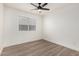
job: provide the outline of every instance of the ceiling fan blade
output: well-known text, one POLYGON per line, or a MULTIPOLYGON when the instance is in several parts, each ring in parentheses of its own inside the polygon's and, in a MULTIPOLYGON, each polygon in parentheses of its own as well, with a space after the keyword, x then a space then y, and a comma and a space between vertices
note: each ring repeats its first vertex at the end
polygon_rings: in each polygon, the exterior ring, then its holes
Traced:
POLYGON ((37 6, 32 3, 30 4, 36 7, 39 7, 37 6))
POLYGON ((45 3, 41 6, 43 7, 47 5, 49 3, 45 3))
POLYGON ((40 8, 43 10, 49 10, 51 9, 45 8, 40 8))

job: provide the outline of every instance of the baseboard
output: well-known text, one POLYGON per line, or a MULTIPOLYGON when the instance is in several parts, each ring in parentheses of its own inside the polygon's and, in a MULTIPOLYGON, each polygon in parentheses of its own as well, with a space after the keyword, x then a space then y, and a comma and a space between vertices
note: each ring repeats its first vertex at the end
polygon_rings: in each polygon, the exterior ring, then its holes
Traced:
POLYGON ((72 50, 77 51, 79 52, 79 50, 74 48, 69 47, 60 43, 56 42, 53 41, 53 42, 47 39, 43 39, 52 43, 54 43, 58 45, 60 45, 67 48, 72 50))
POLYGON ((26 42, 22 42, 15 44, 4 46, 6 45, 3 46, 4 48, 17 45, 25 43, 34 42, 32 41, 43 40, 41 39, 37 39, 35 40, 28 41, 26 42))

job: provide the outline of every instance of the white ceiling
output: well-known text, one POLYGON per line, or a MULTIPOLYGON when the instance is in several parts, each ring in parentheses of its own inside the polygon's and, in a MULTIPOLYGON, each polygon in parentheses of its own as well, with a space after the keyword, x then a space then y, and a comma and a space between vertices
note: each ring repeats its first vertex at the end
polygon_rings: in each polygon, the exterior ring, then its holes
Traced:
MULTIPOLYGON (((43 15, 53 12, 53 13, 59 11, 64 8, 68 7, 68 6, 72 4, 64 3, 48 3, 48 5, 44 7, 51 9, 49 10, 51 11, 42 11, 42 13, 40 13, 36 10, 31 10, 34 9, 35 9, 35 7, 31 5, 29 4, 31 3, 7 3, 4 5, 12 8, 14 8, 25 11, 36 14, 43 15)), ((35 3, 36 5, 38 4, 36 3, 35 3)))

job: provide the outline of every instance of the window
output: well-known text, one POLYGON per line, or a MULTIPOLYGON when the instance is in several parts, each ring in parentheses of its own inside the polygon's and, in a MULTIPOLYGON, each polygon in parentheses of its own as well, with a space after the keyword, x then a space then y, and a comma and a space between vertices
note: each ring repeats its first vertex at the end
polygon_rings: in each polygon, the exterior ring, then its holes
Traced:
POLYGON ((36 20, 28 17, 20 16, 19 17, 19 31, 36 31, 36 20))
POLYGON ((36 30, 36 26, 34 25, 29 25, 29 31, 35 31, 36 30))
POLYGON ((28 25, 19 25, 19 31, 28 31, 28 25))

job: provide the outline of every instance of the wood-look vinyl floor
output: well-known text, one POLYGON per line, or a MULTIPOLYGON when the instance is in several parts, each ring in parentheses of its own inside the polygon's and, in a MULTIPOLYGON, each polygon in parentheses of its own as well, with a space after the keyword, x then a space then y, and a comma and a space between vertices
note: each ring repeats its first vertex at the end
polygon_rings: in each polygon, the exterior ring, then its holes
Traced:
POLYGON ((58 45, 54 43, 49 42, 45 40, 36 40, 38 41, 28 42, 30 43, 25 43, 21 44, 8 47, 4 48, 2 52, 1 56, 79 56, 79 52, 77 51, 72 50, 68 48, 58 45))

